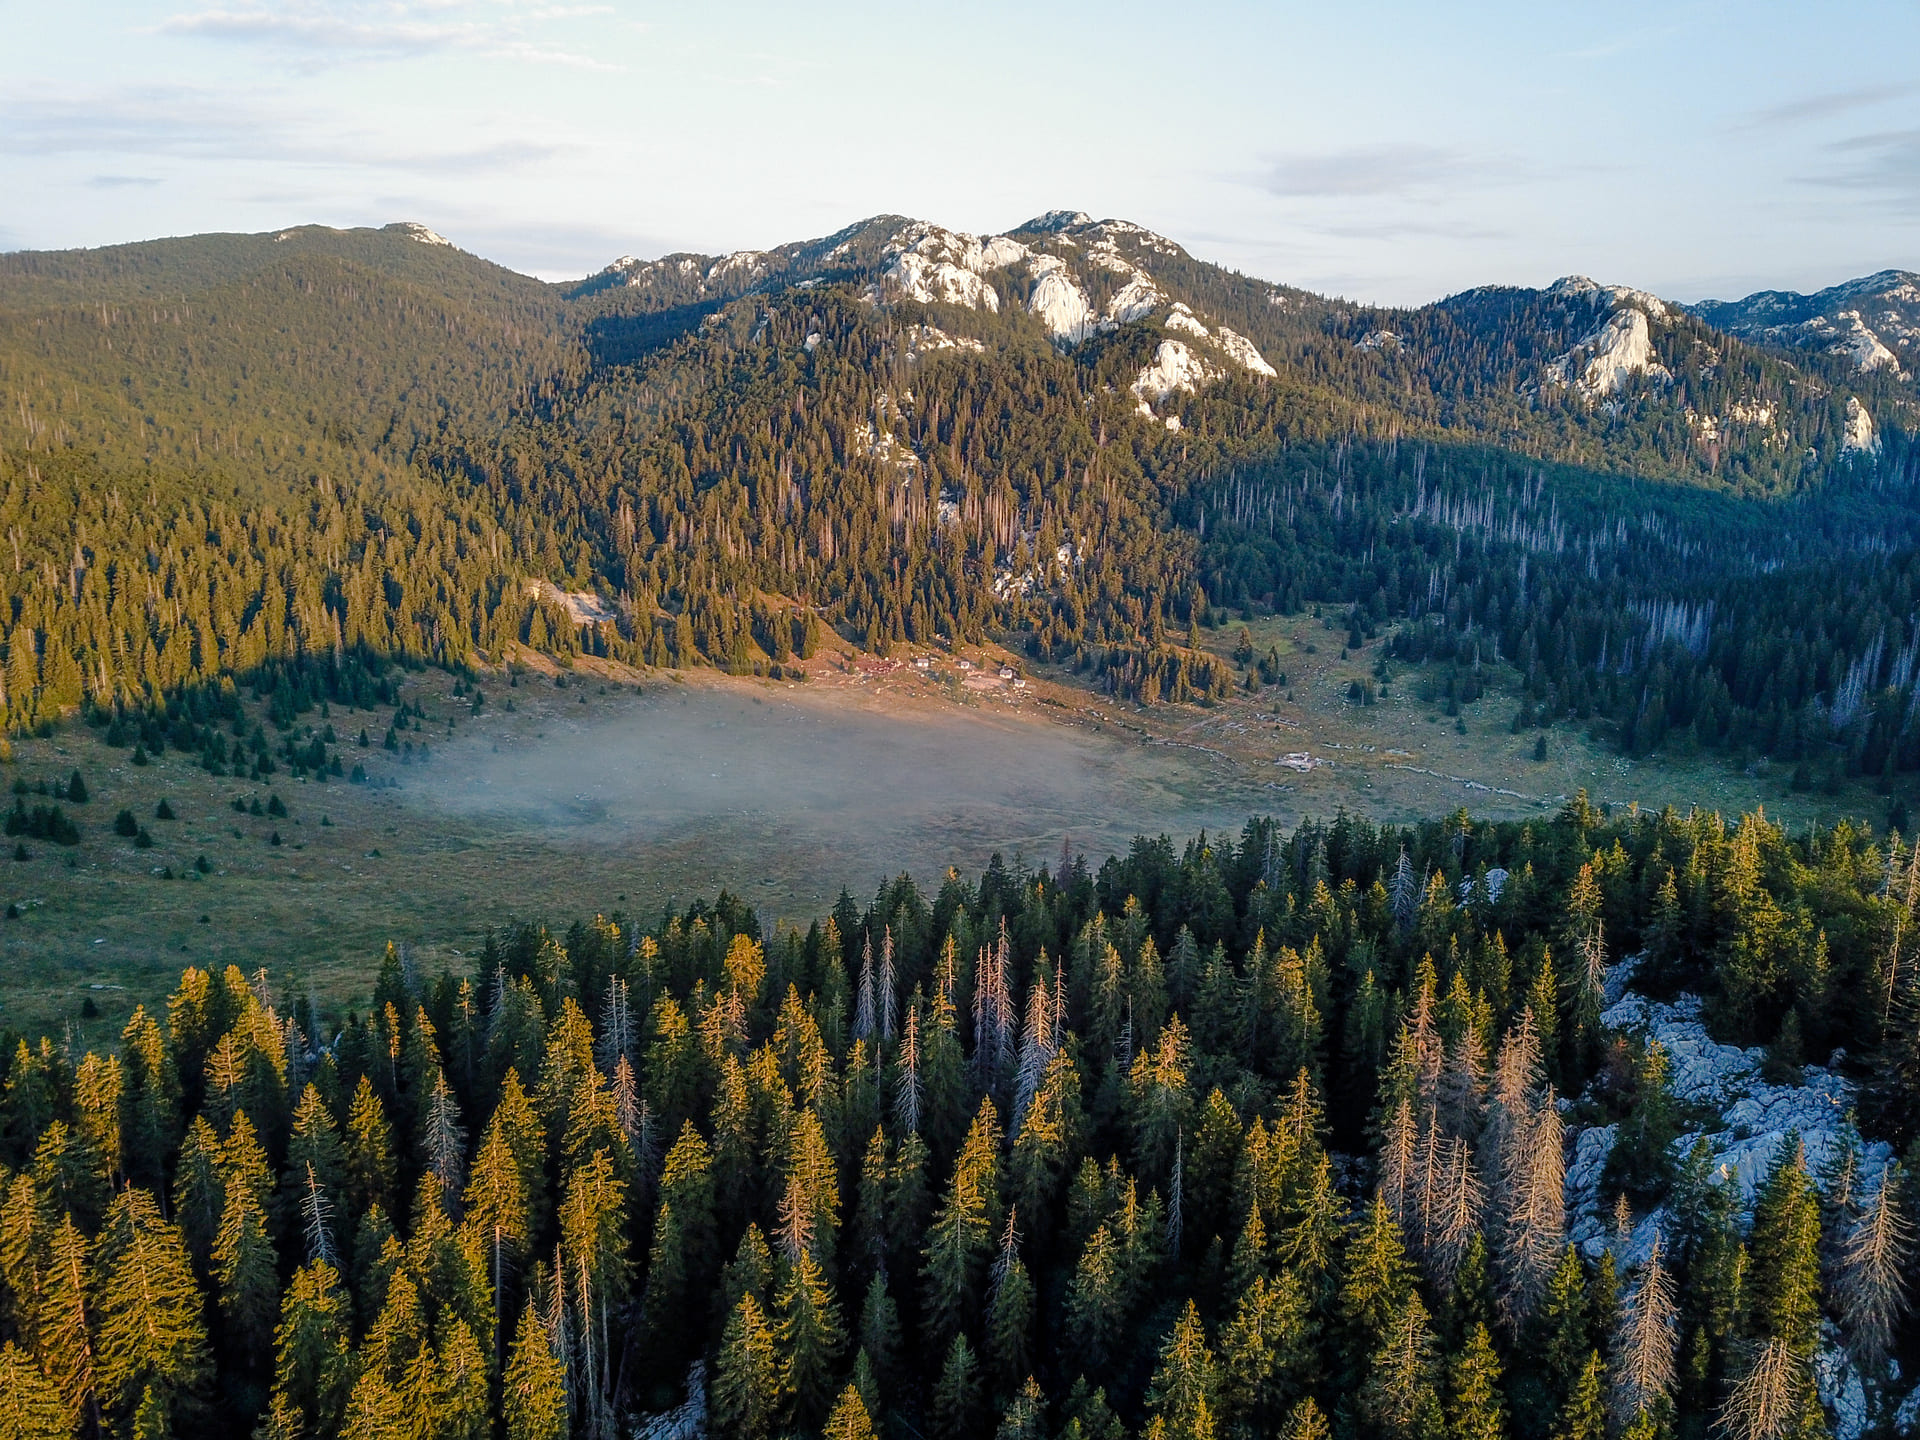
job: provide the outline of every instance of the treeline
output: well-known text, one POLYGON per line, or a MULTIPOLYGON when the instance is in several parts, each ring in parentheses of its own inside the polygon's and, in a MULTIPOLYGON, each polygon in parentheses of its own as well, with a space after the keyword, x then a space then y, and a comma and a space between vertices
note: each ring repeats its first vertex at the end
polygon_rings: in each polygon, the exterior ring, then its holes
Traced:
POLYGON ((643 925, 619 916, 490 938, 471 975, 426 975, 389 949, 367 1007, 333 1020, 262 974, 186 972, 162 1014, 137 1011, 112 1054, 21 1039, 6 1057, 0 1104, 0 1411, 15 1436, 607 1437, 701 1385, 713 1434, 1195 1440, 1265 1436, 1554 1437, 1824 1434, 1812 1363, 1830 1320, 1862 1373, 1883 1383, 1914 1350, 1905 1318, 1909 1201, 1902 1167, 1815 1178, 1785 1143, 1749 1220, 1704 1151, 1672 1153, 1681 1125, 1658 1048, 1600 1027, 1600 992, 1612 957, 1644 948, 1638 984, 1697 987, 1723 1032, 1774 1048, 1849 1046, 1886 1135, 1904 1142, 1915 1100, 1914 854, 1845 826, 1792 838, 1758 817, 1600 815, 1578 800, 1551 821, 1378 829, 1349 817, 1287 834, 1253 821, 1237 840, 1142 840, 1094 873, 1067 853, 1051 871, 1001 863, 925 895, 904 877, 810 925, 769 934, 730 897, 643 925), (1603 1197, 1627 1222, 1662 1204, 1661 1243, 1630 1267, 1568 1247, 1562 1159, 1578 1126, 1619 1125, 1603 1197))
POLYGON ((1920 730, 1914 724, 1920 653, 1915 563, 1914 454, 1893 453, 1879 470, 1785 505, 1760 506, 1671 487, 1614 485, 1497 453, 1401 444, 1304 449, 1271 464, 1238 468, 1184 501, 1182 515, 1205 535, 1199 565, 1201 589, 1218 606, 1293 614, 1314 599, 1341 602, 1343 627, 1360 640, 1389 631, 1394 658, 1442 666, 1436 685, 1455 694, 1497 665, 1518 671, 1522 684, 1515 727, 1569 721, 1598 726, 1632 756, 1671 746, 1771 757, 1801 768, 1803 786, 1920 769, 1920 730))
POLYGON ((33 727, 79 704, 156 707, 191 686, 359 649, 408 663, 499 664, 518 645, 551 655, 770 674, 834 632, 869 651, 1000 638, 1141 702, 1218 697, 1233 681, 1193 631, 1227 606, 1287 608, 1335 596, 1366 606, 1368 624, 1432 613, 1497 636, 1539 711, 1605 712, 1639 752, 1673 732, 1798 758, 1811 755, 1810 703, 1833 704, 1829 652, 1860 660, 1884 621, 1886 649, 1841 704, 1849 770, 1920 762, 1878 701, 1905 655, 1903 499, 1915 479, 1903 411, 1884 376, 1858 382, 1883 422, 1878 460, 1839 451, 1848 381, 1796 386, 1786 360, 1724 338, 1725 363, 1707 364, 1699 321, 1674 320, 1675 386, 1636 389, 1612 410, 1539 384, 1545 359, 1590 321, 1585 304, 1490 291, 1398 318, 1271 290, 1126 232, 1129 254, 1261 343, 1279 374, 1231 373, 1143 415, 1129 388, 1166 334, 1151 318, 1058 351, 1009 288, 999 313, 871 301, 891 218, 735 267, 673 267, 652 287, 555 290, 403 234, 302 230, 0 262, 0 705, 9 728, 33 727), (1884 485, 1886 534, 1805 498, 1792 520, 1832 513, 1836 531, 1786 563, 1757 553, 1777 511, 1729 504, 1713 514, 1750 540, 1737 564, 1702 543, 1698 489, 1808 496, 1884 485), (1595 520, 1570 547, 1484 536, 1458 509, 1517 473, 1550 471, 1595 520), (1636 605, 1714 607, 1715 656, 1653 660, 1659 641, 1631 633, 1636 605), (1672 478, 1682 545, 1628 517, 1645 493, 1622 473, 1672 478), (1463 438, 1500 448, 1458 462, 1480 476, 1424 486, 1409 456, 1463 438), (1793 565, 1854 577, 1808 626, 1792 604, 1793 565), (1708 440, 1694 420, 1737 403, 1773 417, 1708 440), (1356 350, 1354 327, 1380 322, 1404 331, 1402 348, 1356 350), (921 349, 933 324, 983 347, 921 349), (1474 552, 1448 565, 1450 538, 1474 552))

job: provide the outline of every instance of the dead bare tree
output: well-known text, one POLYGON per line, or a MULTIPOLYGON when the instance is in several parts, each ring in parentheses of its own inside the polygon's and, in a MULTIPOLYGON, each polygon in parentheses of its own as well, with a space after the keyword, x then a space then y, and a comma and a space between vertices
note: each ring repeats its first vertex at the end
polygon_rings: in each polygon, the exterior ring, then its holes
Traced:
POLYGON ((1671 1279, 1664 1266, 1660 1239, 1656 1233, 1648 1258, 1641 1268, 1639 1283, 1621 1307, 1612 1343, 1610 1413, 1617 1431, 1626 1429, 1637 1417, 1659 1405, 1670 1392, 1675 1378, 1678 1337, 1676 1303, 1671 1279))
POLYGON ((1913 1232, 1902 1206, 1903 1175, 1896 1163, 1889 1163, 1872 1198, 1866 1202, 1841 1242, 1833 1297, 1855 1359, 1865 1369, 1876 1369, 1890 1353, 1897 1323, 1908 1307, 1905 1273, 1913 1251, 1913 1232))

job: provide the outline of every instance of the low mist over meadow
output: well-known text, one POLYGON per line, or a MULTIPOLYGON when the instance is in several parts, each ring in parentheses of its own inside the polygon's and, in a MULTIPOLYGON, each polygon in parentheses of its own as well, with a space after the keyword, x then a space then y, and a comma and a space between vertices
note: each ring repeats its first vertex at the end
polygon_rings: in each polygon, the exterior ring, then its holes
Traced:
POLYGON ((638 886, 660 859, 704 860, 708 874, 733 876, 777 915, 787 894, 808 914, 845 885, 857 893, 905 870, 928 884, 953 863, 977 871, 997 852, 1052 864, 1066 838, 1095 865, 1141 832, 1237 831, 1253 809, 1273 810, 1282 793, 1194 749, 1147 744, 1106 731, 1065 728, 968 708, 848 703, 848 698, 793 689, 757 695, 736 687, 667 684, 595 704, 576 721, 559 705, 532 726, 474 733, 442 749, 434 764, 409 775, 405 802, 540 835, 548 842, 630 855, 638 886))

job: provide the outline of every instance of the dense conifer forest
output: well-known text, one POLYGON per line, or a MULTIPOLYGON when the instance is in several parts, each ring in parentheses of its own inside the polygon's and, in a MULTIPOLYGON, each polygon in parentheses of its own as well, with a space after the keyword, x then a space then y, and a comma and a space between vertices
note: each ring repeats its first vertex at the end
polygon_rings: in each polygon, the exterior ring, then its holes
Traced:
POLYGON ((1377 828, 1356 818, 1174 843, 1145 837, 1096 871, 1065 850, 1049 869, 1002 861, 924 892, 905 876, 809 925, 769 932, 736 900, 493 936, 469 973, 426 974, 390 949, 364 1014, 320 1014, 291 977, 186 971, 163 1013, 137 1012, 110 1053, 16 1036, 0 1080, 0 1435, 602 1438, 695 1395, 717 1440, 803 1435, 953 1440, 1249 1440, 1253 1437, 1750 1437, 1827 1434, 1815 1373, 1844 1352, 1885 1422, 1919 1340, 1907 1320, 1913 1203, 1905 1165, 1866 1161, 1917 1140, 1920 853, 1846 825, 1789 836, 1763 817, 1595 812, 1582 796, 1550 819, 1377 828), (1662 1048, 1601 1021, 1620 965, 1644 995, 1695 994, 1721 1037, 1763 1047, 1778 1078, 1830 1053, 1858 1088, 1858 1128, 1816 1175, 1792 1135, 1781 1137, 1749 1207, 1692 1133, 1720 1122, 1674 1100, 1662 1048), (1573 1248, 1565 1168, 1584 1130, 1615 1126, 1598 1202, 1617 1220, 1573 1248), (1658 1236, 1634 1251, 1625 1236, 1650 1215, 1658 1236))
POLYGON ((1259 343, 1275 373, 1230 373, 1152 413, 1128 389, 1167 331, 1145 318, 1057 346, 1004 277, 991 308, 891 299, 878 273, 896 216, 815 243, 721 263, 689 256, 571 287, 549 287, 407 233, 308 229, 0 259, 0 588, 5 721, 17 731, 84 707, 168 723, 165 705, 275 665, 320 694, 369 661, 492 666, 521 651, 777 674, 835 633, 870 651, 999 639, 1138 702, 1208 700, 1237 681, 1200 630, 1250 615, 1331 602, 1366 636, 1392 631, 1397 656, 1453 666, 1443 685, 1479 688, 1490 664, 1525 690, 1515 723, 1595 723, 1633 755, 1672 745, 1769 755, 1805 770, 1806 784, 1920 768, 1914 713, 1913 398, 1888 374, 1851 375, 1833 356, 1750 346, 1675 311, 1659 324, 1670 373, 1598 405, 1546 382, 1555 350, 1578 341, 1589 311, 1552 292, 1478 291, 1414 312, 1369 311, 1226 273, 1127 226, 1117 232, 1170 288, 1259 343), (1849 405, 1863 397, 1879 418, 1870 449, 1846 449, 1849 405), (1772 419, 1707 432, 1698 420, 1732 408, 1772 419))

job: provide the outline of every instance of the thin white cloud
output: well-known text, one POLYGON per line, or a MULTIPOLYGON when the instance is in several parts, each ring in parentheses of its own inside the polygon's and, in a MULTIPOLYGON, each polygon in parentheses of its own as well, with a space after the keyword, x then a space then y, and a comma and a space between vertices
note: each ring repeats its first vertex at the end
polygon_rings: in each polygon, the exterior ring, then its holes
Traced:
POLYGON ((1444 187, 1507 182, 1525 178, 1526 168, 1509 159, 1474 156, 1458 149, 1413 142, 1392 142, 1328 151, 1284 155, 1272 160, 1258 182, 1268 192, 1284 198, 1324 198, 1351 199, 1414 195, 1444 187))
POLYGON ((224 162, 249 160, 332 169, 351 168, 430 174, 510 171, 547 162, 568 150, 565 143, 510 139, 440 147, 414 143, 398 144, 383 136, 339 124, 324 114, 296 112, 260 94, 211 92, 183 87, 145 87, 94 94, 28 94, 0 102, 0 153, 36 157, 61 154, 95 154, 122 160, 136 156, 224 162))
POLYGON ((1850 113, 1914 94, 1920 88, 1910 83, 1861 86, 1817 94, 1781 102, 1752 112, 1741 128, 1758 128, 1794 125, 1850 113))
POLYGON ((1800 176, 1802 183, 1859 193, 1876 199, 1898 214, 1920 213, 1920 127, 1863 134, 1830 143, 1823 149, 1833 162, 1833 168, 1825 173, 1800 176))
POLYGON ((457 0, 447 4, 366 3, 362 0, 269 0, 171 15, 156 27, 157 32, 255 46, 309 68, 358 60, 405 59, 453 51, 531 62, 610 71, 621 68, 556 41, 550 35, 529 33, 529 25, 607 14, 606 6, 567 6, 501 15, 497 8, 483 9, 457 0))

